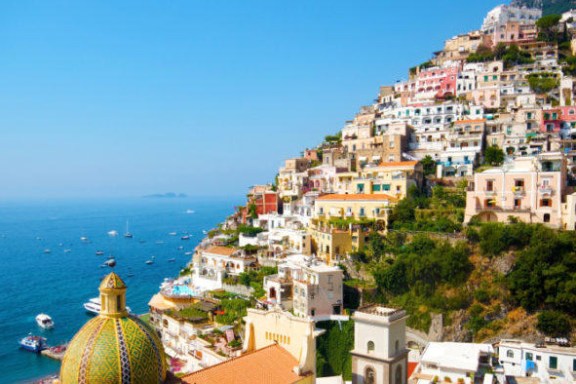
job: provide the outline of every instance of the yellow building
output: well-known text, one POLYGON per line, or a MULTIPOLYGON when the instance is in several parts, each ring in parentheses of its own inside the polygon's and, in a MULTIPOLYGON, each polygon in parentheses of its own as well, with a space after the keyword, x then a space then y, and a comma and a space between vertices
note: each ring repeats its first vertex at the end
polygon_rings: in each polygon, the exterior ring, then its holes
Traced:
POLYGON ((105 277, 100 286, 101 311, 97 317, 87 322, 84 326, 74 337, 69 345, 61 366, 60 379, 60 384, 77 383, 134 383, 143 384, 162 383, 166 380, 167 370, 167 365, 163 347, 154 330, 138 318, 128 314, 126 307, 126 286, 117 274, 112 273, 105 277))
POLYGON ((246 329, 244 349, 245 354, 241 356, 185 376, 181 378, 183 383, 196 384, 230 383, 239 384, 313 384, 315 380, 316 356, 316 347, 314 321, 309 319, 299 318, 288 312, 283 312, 279 310, 267 311, 248 309, 248 314, 244 319, 246 323, 246 329))
POLYGON ((384 194, 393 196, 399 199, 406 197, 407 192, 410 186, 414 185, 419 186, 422 184, 424 176, 423 167, 419 161, 403 161, 401 162, 386 162, 374 167, 365 167, 359 173, 359 177, 353 181, 351 193, 384 194))
POLYGON ((380 230, 385 230, 387 222, 389 209, 400 199, 380 192, 379 194, 332 194, 319 197, 315 203, 315 209, 311 229, 313 243, 317 256, 330 264, 337 261, 351 252, 362 248, 371 230, 375 226, 380 230))

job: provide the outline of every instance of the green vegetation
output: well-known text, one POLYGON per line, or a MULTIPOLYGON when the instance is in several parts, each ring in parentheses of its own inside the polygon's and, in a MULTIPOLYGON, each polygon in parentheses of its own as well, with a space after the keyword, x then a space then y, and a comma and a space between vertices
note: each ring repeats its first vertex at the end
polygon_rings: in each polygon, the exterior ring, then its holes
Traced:
POLYGON ((441 186, 435 186, 432 190, 432 196, 428 197, 424 192, 414 186, 410 187, 406 198, 402 200, 392 209, 389 219, 389 228, 396 230, 420 231, 439 232, 447 232, 451 233, 462 230, 463 212, 465 205, 465 184, 461 184, 457 188, 450 190, 441 186))
POLYGON ((484 163, 489 165, 496 166, 500 165, 504 162, 504 158, 505 156, 503 151, 497 145, 493 145, 491 146, 486 148, 484 156, 485 156, 484 163))
POLYGON ((342 140, 342 133, 340 130, 337 134, 333 135, 329 135, 325 136, 325 142, 330 143, 340 144, 342 140))
POLYGON ((563 313, 556 311, 542 311, 538 316, 537 329, 545 335, 549 335, 554 337, 559 336, 568 336, 572 330, 571 325, 571 320, 569 316, 563 313))
POLYGON ((435 175, 436 171, 436 162, 434 161, 430 155, 426 155, 421 161, 422 167, 423 165, 424 174, 427 176, 431 175, 435 175))
POLYGON ((233 325, 236 321, 240 321, 247 313, 247 309, 250 305, 249 301, 239 298, 231 298, 229 299, 223 299, 220 303, 223 314, 218 314, 215 320, 220 324, 233 325))
POLYGON ((433 67, 435 65, 431 62, 433 61, 428 61, 419 65, 412 67, 408 70, 411 75, 415 75, 418 69, 423 70, 427 68, 433 67))
POLYGON ((168 310, 167 314, 172 317, 193 322, 201 322, 207 320, 209 316, 207 312, 203 311, 201 308, 201 304, 195 303, 189 307, 179 310, 168 310))
POLYGON ((241 284, 247 287, 252 287, 254 290, 254 297, 259 298, 265 295, 265 292, 263 288, 263 280, 265 276, 276 274, 278 273, 277 267, 262 267, 256 271, 252 270, 242 273, 237 276, 229 276, 225 279, 225 283, 233 285, 237 284, 241 284))
POLYGON ((349 352, 353 349, 354 331, 354 324, 352 320, 345 322, 320 322, 316 324, 317 328, 325 329, 326 333, 317 338, 317 376, 320 377, 342 375, 345 380, 352 380, 352 375, 351 356, 349 352))
POLYGON ((534 62, 529 52, 523 51, 515 44, 507 45, 500 42, 493 50, 486 46, 482 45, 478 47, 477 51, 469 55, 466 62, 486 62, 496 60, 502 60, 506 69, 516 65, 529 64, 534 62))
POLYGON ((530 74, 526 77, 528 81, 530 88, 535 92, 539 94, 547 93, 554 89, 559 87, 559 81, 554 73, 544 72, 534 73, 530 74))
POLYGON ((537 21, 536 25, 538 28, 538 40, 543 41, 549 42, 553 42, 558 41, 559 29, 560 29, 559 22, 561 18, 561 15, 555 14, 544 16, 537 21))

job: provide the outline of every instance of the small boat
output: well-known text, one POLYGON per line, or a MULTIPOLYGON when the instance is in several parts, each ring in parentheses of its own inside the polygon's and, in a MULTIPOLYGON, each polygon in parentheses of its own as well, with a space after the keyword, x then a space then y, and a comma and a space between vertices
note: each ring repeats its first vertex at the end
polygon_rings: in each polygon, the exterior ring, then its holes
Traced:
POLYGON ((147 260, 145 263, 148 265, 150 265, 154 263, 154 261, 152 260, 147 260))
POLYGON ((175 258, 172 258, 168 259, 168 262, 175 262, 176 259, 175 258))
POLYGON ((171 232, 167 235, 174 236, 178 235, 177 234, 177 232, 171 232))
POLYGON ((104 266, 105 265, 109 267, 114 267, 116 264, 116 260, 113 258, 111 258, 107 260, 104 262, 104 266))
POLYGON ((187 251, 189 252, 185 252, 185 255, 191 255, 194 253, 191 251, 187 251))
POLYGON ((183 246, 179 246, 178 249, 178 250, 182 250, 185 248, 183 246))
POLYGON ((209 234, 208 233, 208 231, 206 230, 202 230, 202 233, 205 235, 209 234))
POLYGON ((118 231, 114 230, 111 230, 107 232, 108 236, 114 237, 118 235, 118 231))
POLYGON ((50 254, 51 252, 51 250, 49 249, 44 249, 43 253, 44 252, 46 254, 50 254))
POLYGON ((133 234, 129 232, 129 225, 127 220, 126 225, 126 230, 124 234, 124 237, 127 238, 133 238, 133 234))
POLYGON ((189 235, 185 235, 181 237, 181 240, 189 240, 190 238, 190 236, 189 235))
POLYGON ((131 277, 135 276, 135 274, 131 272, 130 272, 126 274, 127 277, 131 277))
POLYGON ((81 238, 80 236, 80 241, 84 243, 89 243, 91 242, 88 237, 82 236, 81 238))
POLYGON ((46 329, 50 329, 54 327, 54 323, 52 319, 49 315, 42 313, 38 315, 37 315, 35 319, 38 325, 43 328, 46 329))
POLYGON ((47 348, 46 339, 39 336, 29 335, 19 341, 19 345, 24 349, 33 352, 38 353, 47 348))
POLYGON ((96 253, 97 257, 98 256, 104 255, 104 251, 101 250, 97 250, 96 253))
MULTIPOLYGON (((90 298, 88 302, 83 304, 84 307, 88 314, 97 315, 100 313, 101 309, 101 302, 99 297, 95 297, 97 298, 90 298)), ((127 306, 126 309, 129 313, 131 313, 131 309, 127 306)))
POLYGON ((71 249, 64 249, 64 253, 70 253, 71 251, 71 249))
POLYGON ((186 212, 186 214, 194 214, 195 212, 195 211, 191 209, 187 209, 186 212))
POLYGON ((156 244, 160 244, 158 245, 164 244, 164 241, 160 240, 159 240, 154 243, 156 244))

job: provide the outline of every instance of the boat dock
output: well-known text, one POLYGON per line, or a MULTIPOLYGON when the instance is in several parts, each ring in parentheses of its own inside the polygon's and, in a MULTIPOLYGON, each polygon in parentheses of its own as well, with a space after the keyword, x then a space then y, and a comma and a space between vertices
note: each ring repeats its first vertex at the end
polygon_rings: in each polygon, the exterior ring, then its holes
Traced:
POLYGON ((48 348, 42 351, 41 352, 42 355, 53 359, 61 361, 63 358, 67 348, 67 344, 63 344, 63 345, 56 346, 48 348))

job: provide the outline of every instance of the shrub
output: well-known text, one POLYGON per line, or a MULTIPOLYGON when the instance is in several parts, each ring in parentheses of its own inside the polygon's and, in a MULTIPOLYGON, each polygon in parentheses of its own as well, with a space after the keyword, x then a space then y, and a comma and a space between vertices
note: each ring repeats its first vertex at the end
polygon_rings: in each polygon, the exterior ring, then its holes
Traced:
POLYGON ((570 317, 563 313, 555 311, 544 311, 539 314, 537 319, 538 321, 536 326, 538 330, 546 335, 554 336, 566 336, 570 334, 571 330, 571 326, 570 317))

